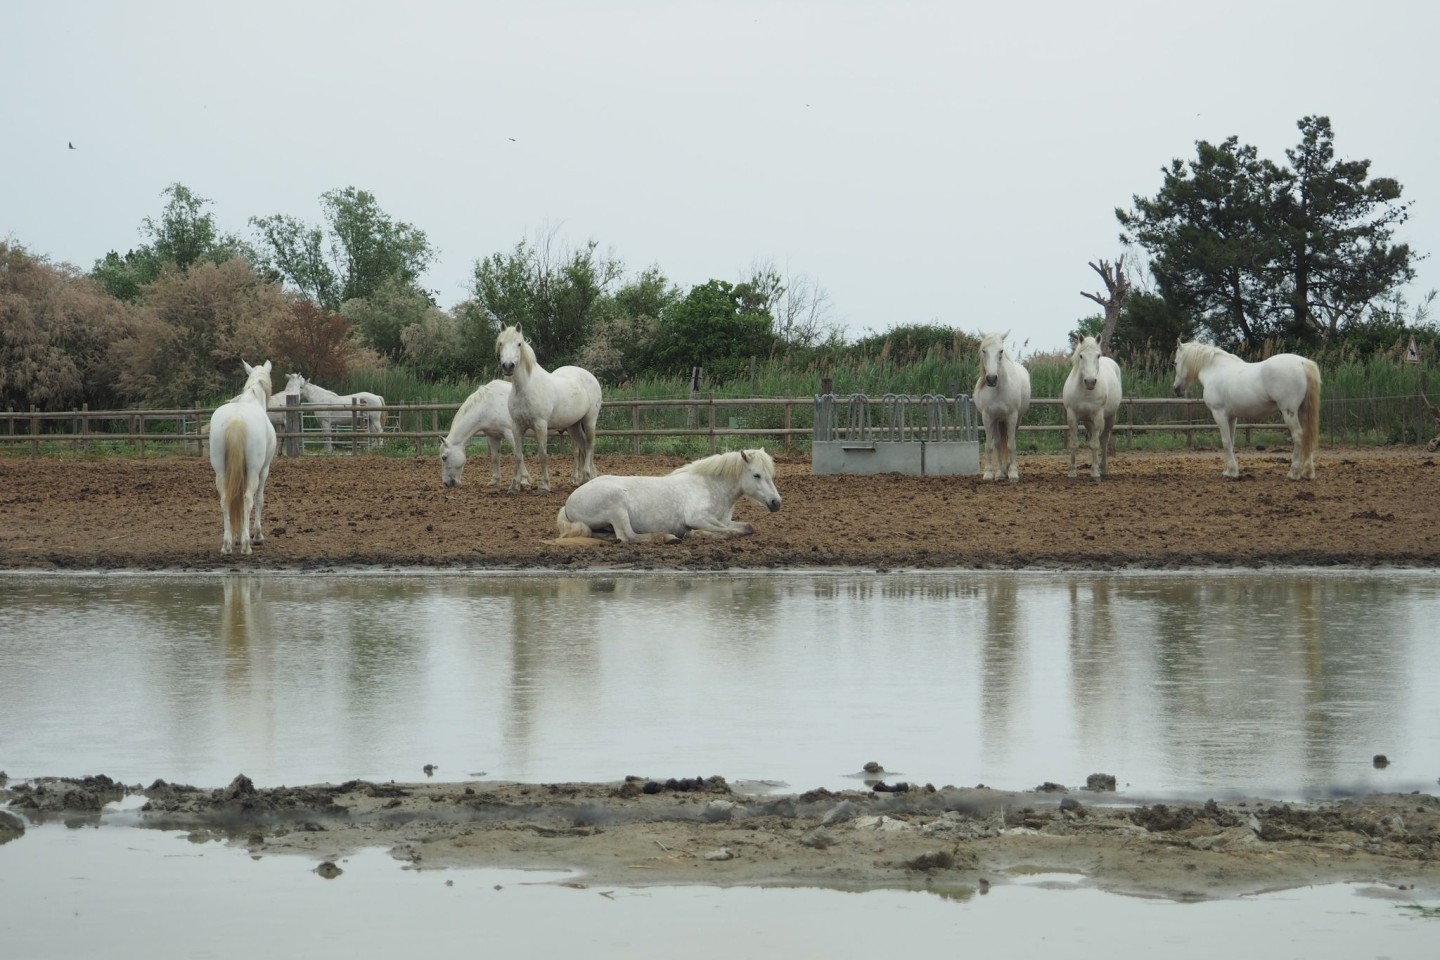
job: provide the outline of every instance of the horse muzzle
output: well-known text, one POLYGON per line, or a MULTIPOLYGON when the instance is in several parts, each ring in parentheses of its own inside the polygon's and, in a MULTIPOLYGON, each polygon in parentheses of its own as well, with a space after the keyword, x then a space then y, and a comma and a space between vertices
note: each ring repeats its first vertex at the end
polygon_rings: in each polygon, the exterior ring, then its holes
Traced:
POLYGON ((998 379, 998 375, 994 374, 988 374, 985 378, 986 385, 992 387, 996 386, 998 379))
POLYGON ((1083 380, 1084 389, 1091 390, 1095 388, 1097 382, 1096 378, 1087 378, 1083 380))
POLYGON ((501 371, 506 377, 512 375, 515 367, 514 361, 500 364, 501 371))
POLYGON ((767 502, 766 506, 771 513, 776 512, 780 510, 782 501, 778 497, 767 502))
POLYGON ((453 488, 461 485, 461 480, 454 478, 443 478, 443 483, 446 487, 453 488))

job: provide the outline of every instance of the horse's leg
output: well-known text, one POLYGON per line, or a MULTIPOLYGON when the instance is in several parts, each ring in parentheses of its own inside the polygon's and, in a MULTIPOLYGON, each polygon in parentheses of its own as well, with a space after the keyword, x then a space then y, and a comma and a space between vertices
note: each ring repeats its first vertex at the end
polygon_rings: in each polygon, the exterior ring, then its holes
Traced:
POLYGON ((252 553, 252 539, 250 530, 255 498, 255 490, 252 482, 248 476, 243 497, 242 528, 240 535, 240 552, 245 555, 252 553))
POLYGON ((1214 415, 1219 431, 1226 464, 1221 476, 1234 479, 1239 477, 1239 470, 1234 451, 1235 420, 1223 411, 1216 411, 1214 415))
POLYGON ((1078 441, 1078 418, 1075 410, 1066 406, 1066 415, 1067 427, 1066 440, 1068 448, 1069 457, 1068 478, 1077 478, 1077 466, 1076 462, 1078 441))
POLYGON ((1007 474, 1009 481, 1014 482, 1019 481, 1018 460, 1018 411, 1014 422, 1007 419, 1006 430, 1006 457, 1008 465, 1007 474))
POLYGON ((1113 436, 1113 431, 1116 420, 1116 415, 1104 412, 1103 417, 1102 437, 1099 449, 1100 455, 1100 470, 1098 477, 1109 476, 1108 465, 1108 452, 1113 436))
POLYGON ((216 485, 219 496, 222 515, 222 535, 221 554, 230 554, 233 550, 233 534, 230 519, 230 512, 227 497, 227 488, 225 478, 225 473, 223 469, 216 474, 216 485))
POLYGON ((269 464, 265 464, 260 471, 255 496, 254 519, 254 526, 252 540, 254 544, 259 545, 264 543, 263 528, 263 517, 265 494, 265 488, 268 480, 269 464))
POLYGON ((1091 420, 1087 427, 1087 442, 1090 449, 1091 471, 1091 478, 1098 481, 1102 475, 1104 426, 1105 416, 1103 407, 1096 409, 1091 416, 1091 420))
POLYGON ((996 444, 996 427, 995 420, 988 413, 984 416, 985 444, 981 451, 983 463, 982 480, 993 480, 995 476, 995 470, 997 461, 996 444))
POLYGON ((1281 413, 1292 438, 1292 455, 1291 468, 1288 474, 1288 479, 1295 480, 1303 479, 1305 475, 1305 465, 1303 461, 1303 426, 1297 412, 1286 410, 1282 408, 1281 413))
POLYGON ((537 450, 541 476, 539 485, 535 489, 535 493, 547 493, 551 492, 548 464, 548 422, 544 420, 537 420, 533 423, 537 446, 537 450))
POLYGON ((522 488, 522 477, 528 478, 524 460, 524 454, 523 439, 527 429, 526 425, 516 423, 513 432, 512 446, 515 462, 515 467, 507 493, 519 493, 522 488))

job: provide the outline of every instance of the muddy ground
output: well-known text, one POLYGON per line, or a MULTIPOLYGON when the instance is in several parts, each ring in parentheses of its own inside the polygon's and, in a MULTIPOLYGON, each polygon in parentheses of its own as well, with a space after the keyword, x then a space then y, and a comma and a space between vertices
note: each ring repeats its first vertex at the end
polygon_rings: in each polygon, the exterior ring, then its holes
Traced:
MULTIPOLYGON (((1069 567, 1086 568, 1317 565, 1440 567, 1440 479, 1434 456, 1416 449, 1324 451, 1315 482, 1287 482, 1283 454, 1248 450, 1239 482, 1222 480, 1218 453, 1118 455, 1104 483, 1067 479, 1061 456, 1022 457, 1019 485, 962 478, 811 476, 806 458, 779 458, 778 484, 786 505, 775 515, 743 503, 736 514, 758 528, 754 537, 660 545, 561 546, 550 541, 569 475, 551 496, 507 495, 482 485, 489 466, 473 457, 465 487, 444 489, 435 459, 315 457, 277 461, 267 493, 266 542, 251 557, 221 557, 218 506, 208 462, 198 458, 79 459, 0 457, 0 570, 175 570, 379 568, 694 569, 813 567, 1069 567)), ((1321 882, 1373 881, 1408 899, 1440 896, 1440 799, 1430 795, 1388 795, 1299 804, 1266 801, 1156 805, 1085 787, 1012 792, 962 785, 899 784, 879 773, 873 779, 886 789, 770 795, 713 777, 686 779, 680 771, 656 771, 616 784, 364 783, 258 790, 241 776, 229 785, 116 784, 103 777, 0 784, 0 842, 23 835, 25 822, 54 816, 77 822, 121 821, 224 838, 257 853, 298 853, 329 875, 355 849, 381 845, 416 869, 469 865, 574 869, 591 886, 683 883, 935 888, 965 896, 1026 870, 1077 871, 1105 890, 1182 898, 1229 896, 1321 882), (102 803, 142 793, 143 810, 101 814, 102 803)), ((599 457, 604 473, 660 473, 681 462, 665 458, 599 457)))
MULTIPOLYGON (((745 501, 735 515, 756 525, 757 535, 733 540, 693 539, 669 546, 608 544, 583 548, 553 544, 554 516, 570 486, 565 462, 551 495, 508 495, 484 484, 490 470, 484 456, 472 456, 464 487, 442 487, 437 458, 318 456, 277 460, 267 487, 263 545, 250 557, 220 555, 220 517, 211 468, 203 458, 95 459, 0 457, 0 569, 308 569, 332 567, 557 568, 613 567, 687 569, 806 567, 917 568, 958 567, 1074 567, 1087 568, 1354 564, 1440 566, 1440 473, 1435 456, 1415 448, 1322 451, 1315 482, 1285 480, 1287 453, 1247 451, 1241 480, 1223 480, 1219 453, 1116 455, 1110 479, 1067 479, 1064 456, 1023 456, 1021 482, 985 482, 976 477, 811 476, 808 457, 778 457, 777 485, 786 502, 774 515, 745 501)), ((673 458, 600 456, 598 467, 608 473, 661 473, 684 462, 673 458)))

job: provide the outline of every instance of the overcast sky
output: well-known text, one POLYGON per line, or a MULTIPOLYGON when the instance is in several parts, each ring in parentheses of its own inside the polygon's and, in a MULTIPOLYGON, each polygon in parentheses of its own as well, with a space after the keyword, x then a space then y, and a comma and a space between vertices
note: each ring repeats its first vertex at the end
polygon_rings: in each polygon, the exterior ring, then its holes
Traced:
MULTIPOLYGON (((1415 207, 1397 238, 1422 253, 1440 254, 1440 135, 1436 122, 1440 5, 1426 0, 1161 3, 674 2, 558 0, 393 3, 238 0, 39 0, 8 3, 0 17, 0 236, 86 269, 107 252, 137 246, 142 218, 161 213, 165 186, 178 181, 209 200, 220 229, 250 236, 249 217, 285 213, 319 225, 321 193, 350 185, 372 192, 386 214, 424 230, 439 254, 424 282, 445 308, 465 299, 476 260, 548 231, 568 247, 595 240, 635 272, 654 264, 683 288, 715 278, 738 282, 763 260, 826 291, 832 318, 854 337, 900 324, 939 322, 969 331, 1010 330, 1023 353, 1060 348, 1076 320, 1099 309, 1078 294, 1103 288, 1086 262, 1120 254, 1114 208, 1155 193, 1170 159, 1194 157, 1194 142, 1237 136, 1277 163, 1299 139, 1296 121, 1311 113, 1332 118, 1339 158, 1372 160, 1371 175, 1395 177, 1415 207)), ((1440 260, 1421 261, 1411 300, 1440 285, 1440 260)))

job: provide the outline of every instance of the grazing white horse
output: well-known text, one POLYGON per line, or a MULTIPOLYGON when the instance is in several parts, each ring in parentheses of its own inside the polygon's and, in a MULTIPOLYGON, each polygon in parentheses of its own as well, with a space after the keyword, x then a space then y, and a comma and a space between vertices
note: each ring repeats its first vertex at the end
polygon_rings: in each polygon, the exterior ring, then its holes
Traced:
MULTIPOLYGON (((536 438, 540 467, 540 482, 536 489, 538 493, 550 493, 547 444, 549 431, 564 430, 571 435, 575 443, 575 467, 571 478, 577 486, 596 477, 593 455, 597 423, 602 401, 601 388, 593 374, 579 366, 563 366, 552 372, 540 366, 533 351, 518 326, 505 326, 497 337, 496 346, 502 373, 511 378, 512 388, 508 408, 517 438, 531 432, 536 438)), ((523 472, 523 443, 514 444, 516 471, 508 490, 513 493, 520 491, 523 472)))
POLYGON ((974 403, 982 419, 989 456, 983 474, 985 480, 1007 477, 1011 481, 1018 481, 1019 475, 1016 454, 1019 424, 1031 401, 1031 384, 1028 370, 1011 357, 1004 347, 1004 341, 1010 334, 991 332, 982 337, 979 351, 980 371, 974 390, 974 403))
POLYGON ((1234 452, 1235 429, 1239 418, 1265 417, 1279 411, 1292 437, 1292 458, 1289 480, 1314 479, 1315 470, 1314 457, 1318 447, 1321 377, 1317 363, 1293 353, 1280 353, 1254 364, 1210 344, 1180 341, 1175 354, 1176 370, 1173 390, 1180 397, 1197 378, 1202 386, 1203 398, 1219 429, 1226 462, 1223 477, 1238 478, 1240 473, 1234 452))
POLYGON ((1072 352, 1070 372, 1061 392, 1067 420, 1067 445, 1069 449, 1069 478, 1077 477, 1076 458, 1078 443, 1078 426, 1083 423, 1086 427, 1088 445, 1091 452, 1091 477, 1097 480, 1108 474, 1108 449, 1122 397, 1121 372, 1115 360, 1102 354, 1099 344, 1094 337, 1085 336, 1072 352))
MULTIPOLYGON (((358 414, 368 433, 383 435, 385 398, 381 395, 363 391, 347 395, 341 395, 311 382, 298 373, 292 373, 287 381, 286 392, 298 389, 303 402, 320 405, 336 405, 353 407, 356 402, 364 409, 358 414)), ((311 410, 310 412, 320 422, 325 435, 325 450, 330 453, 333 449, 333 425, 337 423, 345 424, 351 421, 352 410, 311 410)))
POLYGON ((251 554, 253 544, 263 543, 262 522, 265 486, 277 446, 275 430, 266 413, 266 406, 271 392, 270 361, 254 367, 241 360, 248 377, 242 393, 218 407, 210 419, 209 443, 210 459, 215 471, 223 521, 222 554, 231 554, 238 535, 241 554, 251 554))
POLYGON ((611 529, 617 540, 628 543, 643 539, 661 542, 680 539, 695 529, 720 538, 754 533, 753 525, 733 520, 733 510, 741 498, 748 498, 772 512, 779 510, 783 501, 774 484, 774 460, 763 448, 716 454, 685 465, 664 476, 599 476, 573 491, 556 515, 560 538, 590 538, 596 530, 611 529))
MULTIPOLYGON (((501 478, 501 440, 515 449, 522 438, 517 438, 508 408, 512 387, 508 381, 497 379, 478 387, 458 409, 447 436, 441 439, 441 480, 446 487, 460 486, 467 459, 465 448, 471 438, 482 433, 486 436, 492 463, 491 485, 498 485, 501 478)), ((531 483, 522 457, 518 461, 517 472, 522 487, 531 483)))

